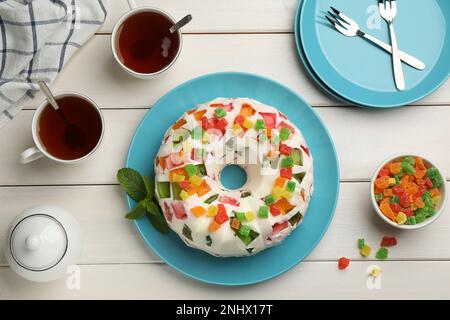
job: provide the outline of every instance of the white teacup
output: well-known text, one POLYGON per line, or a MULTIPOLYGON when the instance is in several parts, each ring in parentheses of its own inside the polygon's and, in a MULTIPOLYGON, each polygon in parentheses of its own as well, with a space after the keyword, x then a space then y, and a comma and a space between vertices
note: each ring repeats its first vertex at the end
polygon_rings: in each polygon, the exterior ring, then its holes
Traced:
POLYGON ((97 111, 101 121, 101 133, 97 143, 93 149, 90 152, 79 158, 69 160, 61 159, 49 153, 42 142, 39 131, 39 122, 42 113, 49 103, 47 99, 43 101, 36 110, 32 120, 32 135, 35 146, 33 146, 24 151, 20 156, 20 163, 26 164, 44 157, 63 164, 72 164, 77 163, 91 156, 99 147, 102 141, 104 133, 105 124, 103 116, 99 107, 93 100, 86 96, 75 92, 63 92, 55 95, 56 101, 57 99, 70 96, 85 100, 87 102, 97 111))
POLYGON ((136 14, 143 12, 151 12, 159 14, 165 17, 174 24, 176 23, 176 20, 170 15, 166 12, 160 9, 154 7, 148 6, 137 6, 134 0, 128 0, 130 10, 121 17, 115 25, 112 33, 111 40, 111 46, 113 55, 116 61, 120 66, 124 70, 129 74, 135 77, 142 79, 153 79, 158 77, 170 69, 174 65, 178 58, 181 52, 183 42, 182 39, 182 34, 180 30, 176 31, 179 41, 179 45, 176 53, 174 57, 170 63, 162 69, 155 72, 149 73, 141 73, 134 70, 125 65, 120 56, 118 43, 119 33, 120 28, 124 23, 127 19, 136 14))

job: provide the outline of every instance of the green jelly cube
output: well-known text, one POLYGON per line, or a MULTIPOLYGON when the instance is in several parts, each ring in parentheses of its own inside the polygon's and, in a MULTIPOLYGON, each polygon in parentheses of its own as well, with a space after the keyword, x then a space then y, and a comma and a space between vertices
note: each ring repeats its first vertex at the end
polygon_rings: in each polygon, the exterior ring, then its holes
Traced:
POLYGON ((406 224, 410 225, 414 225, 418 222, 416 222, 416 217, 414 216, 410 216, 412 217, 408 217, 407 220, 406 224))
POLYGON ((244 212, 240 212, 236 211, 235 214, 236 218, 241 222, 247 221, 246 220, 245 214, 244 212))
POLYGON ((171 193, 170 192, 170 182, 157 182, 157 188, 159 196, 162 199, 166 198, 170 198, 171 193))
POLYGON ((267 206, 268 204, 268 206, 272 205, 275 201, 274 197, 271 195, 267 195, 269 196, 266 196, 264 200, 267 206))
POLYGON ((375 199, 378 203, 379 202, 384 199, 384 195, 381 193, 377 193, 379 194, 375 194, 375 199))
POLYGON ((282 127, 280 131, 280 137, 281 141, 283 141, 288 140, 291 133, 289 129, 285 127, 282 127))
POLYGON ((433 167, 432 167, 427 170, 427 175, 430 179, 432 182, 434 188, 440 188, 443 182, 443 179, 437 168, 433 167))
POLYGON ((380 260, 386 260, 388 258, 388 254, 389 252, 387 248, 382 247, 377 251, 376 256, 376 258, 380 260))
POLYGON ((196 126, 198 127, 194 127, 191 133, 191 135, 192 139, 197 140, 198 140, 202 139, 203 133, 203 128, 200 126, 196 126))
POLYGON ((222 108, 218 108, 216 109, 215 110, 215 114, 217 118, 222 118, 226 116, 227 114, 227 112, 222 108))
POLYGON ((198 169, 196 165, 190 164, 186 164, 184 168, 189 176, 189 177, 197 175, 198 171, 198 169))
POLYGON ((286 186, 287 191, 292 192, 295 190, 296 184, 294 181, 289 181, 286 186))
POLYGON ((294 164, 292 156, 290 156, 283 158, 281 161, 281 167, 284 168, 289 168, 293 167, 294 164))
POLYGON ((296 148, 291 151, 291 156, 293 157, 294 165, 303 165, 303 158, 302 151, 300 149, 296 148))
POLYGON ((425 221, 426 217, 426 213, 423 211, 421 211, 417 210, 416 213, 416 217, 415 215, 416 220, 416 224, 423 223, 421 222, 425 221))
POLYGON ((247 225, 242 225, 239 230, 239 234, 245 237, 248 237, 250 235, 250 231, 251 231, 250 227, 246 226, 247 225))
POLYGON ((175 183, 171 183, 172 187, 173 195, 173 199, 176 200, 182 200, 181 196, 181 192, 182 190, 178 183, 174 182, 175 183))
POLYGON ((268 213, 269 211, 267 206, 261 206, 259 209, 258 213, 258 217, 263 219, 268 218, 268 213))
POLYGON ((400 201, 400 200, 399 196, 394 195, 394 196, 391 197, 390 202, 390 203, 394 204, 392 203, 399 203, 400 201))
POLYGON ((255 130, 261 130, 266 128, 264 121, 262 119, 258 119, 255 124, 255 130))
POLYGON ((365 239, 361 238, 362 239, 358 239, 358 248, 361 249, 365 246, 365 239))

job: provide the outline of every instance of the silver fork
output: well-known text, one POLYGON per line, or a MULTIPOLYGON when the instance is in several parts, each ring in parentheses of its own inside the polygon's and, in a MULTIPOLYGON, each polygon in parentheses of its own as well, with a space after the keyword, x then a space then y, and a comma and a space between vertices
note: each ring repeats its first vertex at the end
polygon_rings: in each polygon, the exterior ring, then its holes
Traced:
POLYGON ((389 26, 391 42, 392 50, 392 56, 394 75, 396 86, 399 91, 403 91, 405 88, 405 82, 399 52, 398 44, 393 22, 397 12, 396 0, 378 0, 379 4, 379 11, 382 18, 387 21, 389 26))
MULTIPOLYGON (((334 27, 338 31, 344 35, 349 37, 358 36, 371 42, 375 44, 386 51, 392 54, 392 47, 388 44, 360 30, 359 25, 353 20, 338 10, 333 7, 331 7, 332 12, 328 11, 329 16, 325 16, 328 20, 334 27)), ((400 50, 400 59, 404 62, 413 67, 419 70, 424 70, 426 67, 425 63, 418 59, 400 50)))

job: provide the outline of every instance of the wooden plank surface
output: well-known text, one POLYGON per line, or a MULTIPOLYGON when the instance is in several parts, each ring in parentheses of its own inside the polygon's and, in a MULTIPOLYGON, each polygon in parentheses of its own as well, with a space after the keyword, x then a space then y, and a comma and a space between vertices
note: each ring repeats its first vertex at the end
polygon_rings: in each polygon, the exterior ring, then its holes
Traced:
MULTIPOLYGON (((53 187, 0 187, 0 203, 8 203, 8 206, 0 206, 0 243, 4 242, 9 222, 24 209, 33 205, 54 204, 59 205, 71 211, 80 223, 83 231, 84 246, 80 264, 135 263, 161 262, 146 246, 132 223, 123 217, 127 210, 123 195, 118 186, 71 186, 63 187, 55 186, 53 187)), ((374 253, 378 249, 382 235, 396 235, 400 244, 390 250, 390 260, 450 260, 450 248, 444 244, 450 243, 450 208, 448 208, 438 220, 427 228, 415 231, 399 231, 385 224, 374 212, 369 201, 369 183, 342 183, 339 203, 332 223, 323 240, 307 259, 309 261, 334 261, 343 255, 355 260, 366 260, 361 257, 356 245, 357 238, 365 238, 368 244, 373 247, 374 253)), ((5 265, 5 261, 0 246, 0 265, 5 265)), ((373 253, 370 259, 374 259, 373 253)))
MULTIPOLYGON (((111 52, 109 35, 95 35, 66 66, 62 71, 52 87, 53 92, 68 91, 74 91, 86 94, 104 108, 147 108, 152 105, 164 94, 183 82, 208 73, 227 71, 235 71, 255 73, 278 81, 292 89, 313 106, 335 106, 343 104, 328 96, 317 87, 305 70, 297 54, 293 35, 289 34, 198 34, 186 36, 183 49, 179 59, 171 70, 163 77, 153 80, 145 80, 137 79, 125 73, 117 64, 113 57, 111 52)), ((421 105, 441 105, 450 104, 450 81, 440 89, 425 99, 417 103, 421 105)), ((28 104, 26 108, 34 108, 42 102, 43 96, 39 95, 28 104)))
POLYGON ((399 299, 403 300, 416 299, 450 299, 448 287, 450 262, 389 262, 376 263, 382 268, 380 289, 368 289, 366 270, 373 263, 367 262, 353 262, 347 270, 339 271, 334 262, 305 262, 277 278, 257 285, 238 287, 221 287, 204 284, 184 277, 165 265, 156 264, 143 264, 93 265, 81 266, 81 281, 79 290, 68 289, 67 282, 73 283, 72 278, 68 277, 52 283, 44 284, 29 283, 15 275, 9 268, 0 268, 0 299, 136 299, 224 299, 334 299, 399 299))
MULTIPOLYGON (((136 4, 140 6, 146 5, 159 8, 167 12, 177 20, 190 13, 193 17, 193 21, 184 28, 184 32, 189 33, 240 33, 245 32, 249 33, 272 32, 292 32, 295 12, 298 0, 247 0, 243 1, 239 0, 214 1, 208 0, 136 0, 136 4)), ((99 31, 101 33, 111 33, 116 22, 119 18, 129 10, 126 0, 109 0, 110 5, 110 9, 108 17, 104 25, 99 31)))
MULTIPOLYGON (((341 177, 342 181, 368 181, 377 167, 387 156, 402 152, 418 153, 432 160, 441 168, 443 175, 450 177, 450 163, 447 158, 450 151, 448 143, 448 120, 450 116, 450 108, 439 106, 415 106, 402 109, 375 112, 371 110, 352 108, 320 108, 316 109, 328 128, 335 142, 340 163, 341 177), (419 121, 423 124, 423 130, 415 130, 411 127, 419 121)), ((103 145, 93 157, 82 163, 71 166, 55 164, 45 159, 26 165, 19 164, 18 155, 32 144, 31 131, 31 119, 33 114, 31 110, 24 111, 12 122, 2 129, 0 136, 0 145, 2 149, 0 153, 0 185, 41 185, 64 184, 114 184, 116 171, 123 166, 131 138, 146 110, 136 109, 131 110, 123 109, 103 110, 106 121, 106 131, 103 145)))

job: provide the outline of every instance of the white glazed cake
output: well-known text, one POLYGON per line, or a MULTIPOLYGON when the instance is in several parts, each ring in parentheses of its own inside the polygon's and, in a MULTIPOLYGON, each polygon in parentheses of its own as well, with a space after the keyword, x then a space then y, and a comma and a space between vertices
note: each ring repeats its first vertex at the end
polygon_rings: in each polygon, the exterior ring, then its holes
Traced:
POLYGON ((219 98, 188 111, 167 131, 155 160, 155 183, 156 195, 169 225, 187 245, 221 257, 252 255, 281 242, 300 224, 306 212, 313 190, 313 161, 306 143, 299 129, 277 109, 248 98, 219 98), (241 188, 234 190, 226 189, 221 182, 221 170, 229 164, 239 164, 247 173, 247 181, 241 188))

